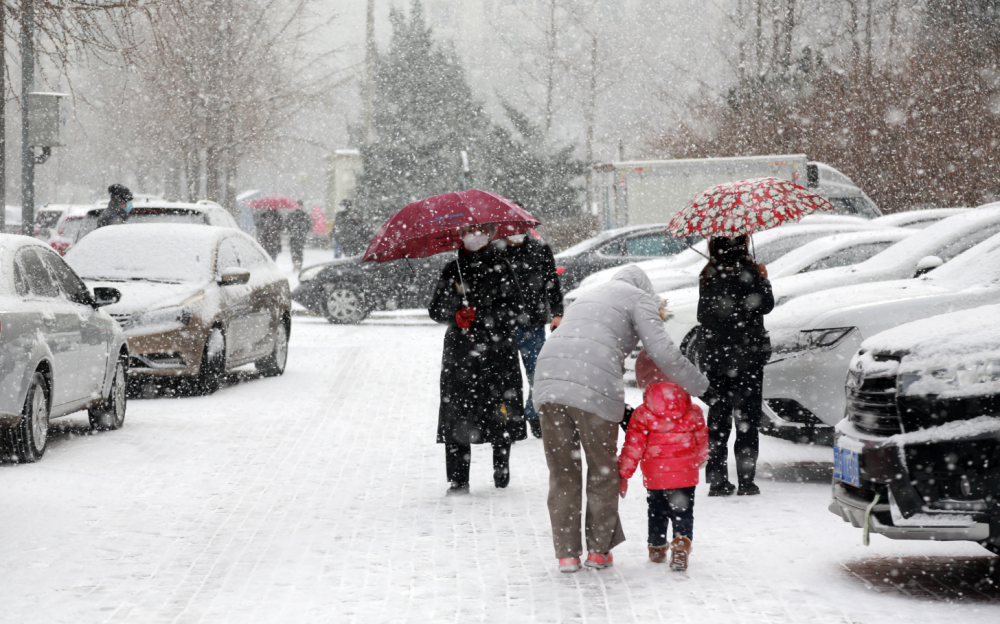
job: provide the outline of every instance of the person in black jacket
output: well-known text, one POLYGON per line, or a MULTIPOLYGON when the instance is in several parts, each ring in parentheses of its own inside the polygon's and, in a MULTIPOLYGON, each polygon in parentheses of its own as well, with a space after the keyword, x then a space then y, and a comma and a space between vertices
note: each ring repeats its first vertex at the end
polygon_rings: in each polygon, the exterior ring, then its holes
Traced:
POLYGON ((285 226, 289 234, 289 244, 293 263, 293 267, 296 272, 300 271, 302 267, 304 255, 304 249, 307 238, 312 229, 312 218, 306 211, 301 201, 299 201, 299 208, 295 210, 290 211, 285 220, 285 226))
POLYGON ((101 213, 97 220, 95 229, 110 225, 124 224, 127 220, 127 214, 131 211, 132 207, 131 203, 133 199, 133 195, 128 188, 120 184, 112 184, 108 189, 110 196, 110 200, 108 206, 101 213))
POLYGON ((728 480, 728 441, 734 418, 737 425, 735 452, 740 495, 753 495, 761 493, 754 482, 758 448, 758 428, 761 416, 763 369, 771 354, 770 340, 762 320, 774 307, 773 295, 765 266, 757 263, 749 256, 747 236, 731 238, 712 238, 709 243, 710 261, 701 274, 697 317, 701 327, 702 344, 699 362, 711 385, 708 420, 709 436, 709 457, 706 467, 706 479, 710 485, 709 496, 729 496, 736 489, 728 480))
POLYGON ((532 404, 532 389, 536 361, 545 341, 545 326, 549 325, 553 331, 559 326, 563 312, 562 293, 552 251, 548 245, 527 234, 520 234, 507 237, 500 245, 515 274, 526 309, 514 333, 529 382, 529 395, 524 414, 535 438, 542 437, 538 416, 532 404))
POLYGON ((437 442, 445 444, 447 477, 451 484, 448 494, 468 494, 472 444, 490 443, 493 448, 494 483, 497 488, 507 487, 510 478, 509 457, 511 442, 527 438, 523 410, 522 383, 514 332, 522 308, 513 271, 496 248, 488 243, 493 231, 490 226, 476 225, 462 232, 463 245, 456 260, 445 265, 429 305, 430 318, 449 327, 445 335, 440 382, 440 400, 437 442))

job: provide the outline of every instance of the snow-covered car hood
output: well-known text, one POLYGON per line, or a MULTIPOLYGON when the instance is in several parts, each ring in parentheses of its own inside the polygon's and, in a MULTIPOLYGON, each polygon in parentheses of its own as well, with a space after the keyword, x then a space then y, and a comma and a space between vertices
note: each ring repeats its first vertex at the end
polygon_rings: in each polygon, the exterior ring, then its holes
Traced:
POLYGON ((878 353, 907 353, 911 358, 930 359, 946 356, 950 357, 987 351, 1000 351, 1000 305, 988 305, 939 315, 898 326, 875 335, 864 341, 861 349, 878 353))
POLYGON ((856 326, 857 322, 847 325, 830 323, 843 323, 849 318, 857 320, 876 313, 868 309, 875 306, 897 301, 905 301, 948 294, 954 291, 929 279, 917 278, 855 285, 827 290, 803 296, 775 309, 765 317, 765 325, 770 332, 793 331, 826 327, 856 326))
POLYGON ((186 299, 204 289, 206 285, 189 282, 178 284, 161 283, 137 281, 121 282, 87 281, 86 285, 90 288, 99 287, 108 287, 117 289, 121 294, 121 298, 118 303, 102 308, 110 314, 115 315, 128 315, 160 308, 178 305, 186 299))
MULTIPOLYGON (((649 278, 656 292, 686 287, 696 283, 705 260, 696 254, 694 258, 689 257, 681 258, 677 257, 688 253, 682 252, 676 256, 627 265, 623 266, 635 266, 643 270, 649 278)), ((580 286, 565 295, 566 301, 573 301, 590 289, 610 281, 613 277, 622 267, 618 266, 597 272, 584 279, 580 286)))

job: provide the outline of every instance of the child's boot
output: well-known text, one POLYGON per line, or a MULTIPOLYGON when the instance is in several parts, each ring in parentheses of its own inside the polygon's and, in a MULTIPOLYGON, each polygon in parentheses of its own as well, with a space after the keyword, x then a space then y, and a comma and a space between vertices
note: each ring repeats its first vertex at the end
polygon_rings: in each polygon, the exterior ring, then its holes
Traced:
POLYGON ((664 563, 667 558, 668 545, 664 545, 662 546, 648 546, 650 561, 654 563, 664 563))
POLYGON ((679 536, 674 538, 670 546, 671 553, 670 566, 672 570, 679 571, 687 571, 689 555, 692 548, 692 544, 690 539, 684 536, 679 536))

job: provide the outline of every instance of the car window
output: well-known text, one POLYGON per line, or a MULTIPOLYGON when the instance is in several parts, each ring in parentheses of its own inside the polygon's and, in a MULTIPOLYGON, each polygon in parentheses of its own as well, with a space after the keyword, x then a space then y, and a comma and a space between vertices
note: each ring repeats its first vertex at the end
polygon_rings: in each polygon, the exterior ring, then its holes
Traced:
POLYGON ((884 241, 880 242, 870 243, 856 245, 839 250, 811 264, 800 271, 800 273, 809 272, 822 269, 853 265, 861 262, 884 250, 894 242, 891 241, 884 241))
POLYGON ((627 239, 626 244, 627 254, 633 256, 663 256, 672 255, 684 250, 686 246, 683 241, 675 239, 667 234, 661 233, 638 236, 627 239))
POLYGON ((789 252, 813 240, 835 233, 828 231, 820 233, 800 234, 793 236, 787 236, 776 239, 766 244, 760 245, 752 245, 751 249, 757 262, 767 265, 789 252))
POLYGON ((183 209, 163 208, 137 208, 128 213, 127 222, 131 224, 156 223, 182 223, 204 225, 208 223, 205 214, 200 211, 183 209))
POLYGON ((40 252, 55 282, 70 301, 81 304, 87 304, 90 298, 87 288, 79 278, 55 252, 40 252))
POLYGON ((236 242, 233 238, 226 238, 219 244, 216 263, 216 272, 219 276, 228 268, 236 268, 240 267, 239 254, 237 249, 236 242))
POLYGON ((37 213, 35 217, 35 225, 39 228, 50 228, 55 227, 62 214, 61 212, 49 210, 44 210, 37 213))
POLYGON ((1000 231, 1000 222, 985 225, 974 231, 965 234, 943 246, 935 253, 927 255, 936 255, 946 262, 951 259, 1000 231))
POLYGON ((28 294, 29 290, 27 282, 23 271, 20 266, 20 263, 15 261, 13 274, 14 276, 15 288, 18 295, 23 297, 28 294))
POLYGON ((59 296, 59 291, 42 261, 35 249, 23 249, 17 254, 16 261, 22 270, 29 294, 37 297, 54 298, 59 296))
POLYGON ((87 214, 82 220, 82 222, 78 229, 77 233, 73 240, 74 242, 78 241, 88 234, 96 229, 99 213, 97 214, 87 214))
POLYGON ((62 224, 60 232, 61 236, 71 240, 75 239, 83 220, 78 218, 68 219, 62 224))
POLYGON ((265 267, 268 265, 268 259, 249 241, 239 238, 234 237, 229 239, 235 246, 237 253, 240 267, 250 269, 265 267))
POLYGON ((622 240, 615 240, 601 247, 597 251, 598 253, 605 256, 619 256, 623 255, 622 244, 622 240))

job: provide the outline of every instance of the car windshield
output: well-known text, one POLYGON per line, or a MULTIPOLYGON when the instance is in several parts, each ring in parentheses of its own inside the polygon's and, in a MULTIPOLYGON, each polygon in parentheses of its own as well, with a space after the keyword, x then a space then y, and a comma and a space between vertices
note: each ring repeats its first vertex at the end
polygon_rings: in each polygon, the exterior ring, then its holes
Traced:
POLYGON ((205 225, 207 221, 204 213, 197 211, 180 209, 164 208, 135 208, 128 215, 127 222, 130 224, 153 223, 183 223, 205 225))
POLYGON ((83 238, 66 253, 66 260, 83 279, 93 281, 147 281, 176 283, 187 282, 203 282, 212 278, 212 262, 215 243, 213 238, 207 237, 190 238, 167 232, 161 233, 145 229, 138 234, 130 233, 131 227, 116 226, 111 228, 103 228, 91 236, 83 238))
POLYGON ((56 226, 62 213, 57 211, 47 210, 42 210, 36 215, 35 222, 36 227, 41 228, 51 228, 56 226))
POLYGON ((1000 229, 1000 213, 990 220, 975 213, 967 213, 939 221, 934 227, 921 230, 909 237, 891 246, 884 251, 875 255, 857 266, 863 270, 879 270, 895 267, 903 263, 910 264, 927 255, 936 255, 947 261, 975 245, 1000 229))
POLYGON ((944 282, 950 287, 961 289, 977 285, 983 285, 1000 281, 1000 234, 997 234, 959 255, 953 259, 927 274, 927 279, 944 282))

